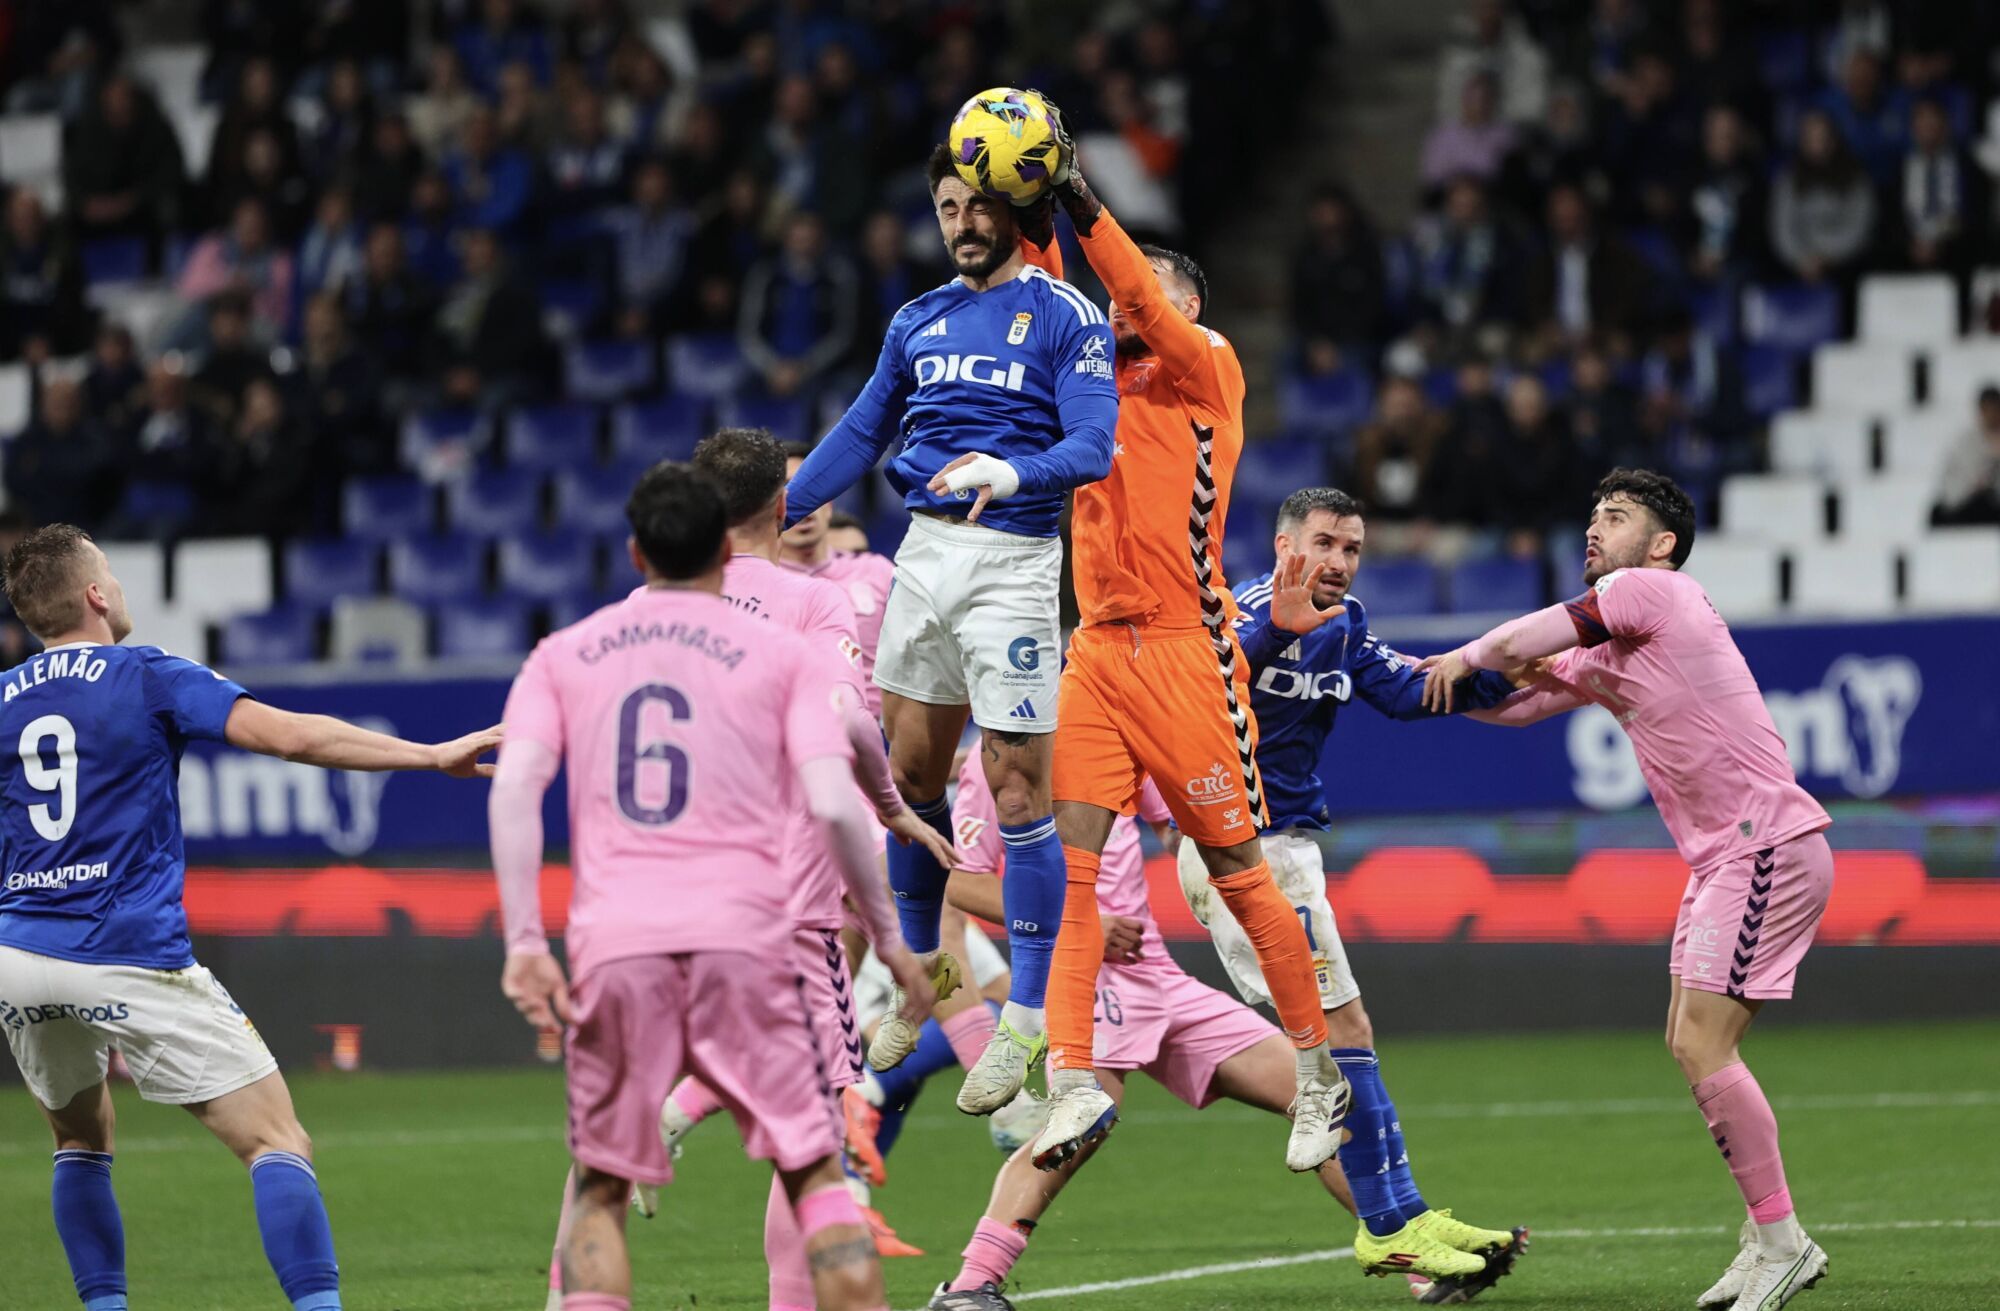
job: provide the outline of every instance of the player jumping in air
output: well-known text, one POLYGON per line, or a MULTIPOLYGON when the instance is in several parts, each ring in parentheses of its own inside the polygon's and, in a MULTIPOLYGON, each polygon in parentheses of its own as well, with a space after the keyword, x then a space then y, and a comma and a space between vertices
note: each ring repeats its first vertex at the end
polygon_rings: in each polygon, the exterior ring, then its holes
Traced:
MULTIPOLYGON (((791 481, 787 524, 797 523, 861 478, 901 433, 905 441, 888 472, 914 516, 896 560, 896 581, 884 613, 876 675, 896 783, 912 808, 949 839, 951 824, 946 789, 967 713, 982 731, 981 757, 1014 863, 1006 916, 1014 981, 997 1032, 959 1091, 960 1110, 988 1115, 1011 1102, 1046 1049, 1043 1005, 1063 900, 1063 852, 1052 820, 1049 788, 1060 644, 1058 597, 1062 547, 1057 533, 1064 492, 1102 478, 1110 468, 1117 399, 1110 368, 1111 336, 1102 314, 1079 292, 1025 262, 1018 218, 1008 204, 967 188, 941 145, 928 162, 931 196, 956 279, 905 304, 892 320, 873 377, 791 481)), ((947 870, 920 847, 891 850, 889 874, 905 939, 920 956, 935 957, 947 870)), ((892 1067, 914 1048, 919 1028, 890 1016, 879 1028, 868 1058, 877 1069, 892 1067)))
MULTIPOLYGON (((1276 570, 1235 588, 1240 614, 1237 632, 1252 673, 1252 701, 1260 731, 1256 755, 1273 821, 1261 838, 1278 887, 1308 927, 1320 998, 1335 1055, 1353 1092, 1345 1127, 1351 1137, 1339 1152, 1362 1222, 1355 1241, 1356 1259, 1368 1274, 1411 1272, 1427 1277, 1422 1301, 1461 1302, 1507 1274, 1525 1243, 1525 1233, 1478 1229, 1428 1207, 1416 1187, 1397 1111, 1384 1085, 1372 1030, 1327 897, 1321 849, 1313 836, 1330 828, 1328 790, 1317 773, 1339 710, 1356 698, 1395 720, 1431 718, 1423 697, 1427 678, 1372 634, 1361 602, 1350 593, 1363 556, 1365 526, 1359 502, 1335 488, 1317 487, 1298 490, 1280 506, 1275 529, 1276 570)), ((1180 882, 1191 908, 1209 932, 1235 987, 1252 1004, 1269 1001, 1253 950, 1234 918, 1217 912, 1204 866, 1187 843, 1179 851, 1180 882)), ((1479 672, 1459 684, 1455 704, 1464 710, 1493 706, 1515 692, 1515 684, 1497 672, 1479 672)))
MULTIPOLYGON (((1284 1115, 1295 1093, 1292 1047, 1275 1028, 1248 1006, 1184 974, 1169 954, 1151 914, 1138 826, 1132 817, 1119 817, 1105 846, 1095 892, 1101 904, 1103 968, 1097 986, 1096 1067, 1110 1094, 1121 1100, 1129 1074, 1147 1073, 1183 1103, 1198 1109, 1224 1097, 1284 1115)), ((1051 1204, 1095 1152, 1095 1141, 1051 1171, 1035 1167, 1031 1145, 1017 1152, 1001 1167, 987 1208, 963 1252, 962 1269, 928 1303, 937 1311, 1006 1311, 1012 1304, 999 1292, 1051 1204)), ((961 775, 955 811, 960 819, 959 869, 952 877, 949 896, 970 913, 983 917, 998 912, 1003 849, 992 828, 992 802, 976 769, 968 765, 961 775)), ((1329 1159, 1316 1170, 1324 1190, 1351 1213, 1354 1207, 1338 1162, 1329 1159)), ((1138 816, 1162 829, 1171 812, 1149 780, 1137 800, 1138 816)))
POLYGON ((1672 941, 1666 1038, 1748 1208, 1738 1254, 1720 1280, 1697 1299, 1701 1306, 1773 1311, 1825 1276, 1828 1256, 1798 1224, 1786 1182, 1773 1109, 1737 1049, 1765 1000, 1788 998, 1831 891, 1835 867, 1824 832, 1832 821, 1799 784, 1754 677, 1700 584, 1680 571, 1694 544, 1694 509, 1684 491, 1659 473, 1620 469, 1599 483, 1587 535, 1583 595, 1497 627, 1466 647, 1428 659, 1427 703, 1450 710, 1457 679, 1469 670, 1506 668, 1553 657, 1538 683, 1474 718, 1523 725, 1594 702, 1610 710, 1628 734, 1661 817, 1691 870, 1672 941))
POLYGON ((1131 813, 1144 775, 1156 779, 1178 826, 1197 847, 1214 887, 1254 944, 1284 1029, 1296 1050, 1296 1104, 1286 1162, 1295 1171, 1312 1171, 1335 1153, 1348 1090, 1330 1051, 1305 932, 1273 880, 1256 834, 1265 817, 1245 663, 1229 629, 1232 605, 1221 576, 1222 533, 1230 487, 1243 442, 1241 365, 1227 340, 1199 324, 1208 288, 1199 267, 1184 255, 1134 243, 1084 182, 1053 106, 1049 109, 1070 166, 1054 185, 1090 263, 1111 294, 1120 408, 1112 473, 1100 483, 1078 490, 1073 514, 1074 582, 1081 617, 1063 673, 1053 792, 1069 880, 1049 1002, 1051 1100, 1048 1125, 1035 1144, 1035 1163, 1050 1169, 1111 1128, 1118 1110, 1092 1075, 1092 1013, 1102 941, 1095 885, 1102 851, 1118 815, 1131 813))
POLYGON ((13 548, 5 561, 7 597, 45 650, 6 674, 0 697, 0 728, 8 747, 0 785, 0 853, 10 874, 0 892, 0 1014, 14 1058, 55 1134, 53 1217, 81 1300, 90 1311, 124 1311, 128 1304, 122 1220, 112 1184, 114 1108, 106 1080, 109 1047, 123 1052, 142 1099, 184 1106, 247 1166, 264 1250, 289 1303, 299 1311, 338 1311, 339 1270, 307 1138, 271 1053, 219 981, 194 958, 182 901, 184 862, 177 778, 182 751, 190 739, 221 741, 257 753, 344 770, 434 770, 466 778, 492 773, 476 760, 501 740, 497 727, 440 745, 420 745, 325 717, 274 710, 206 667, 151 647, 120 647, 133 628, 122 589, 102 552, 81 529, 58 523, 34 531, 13 548))
POLYGON ((752 1157, 772 1160, 807 1256, 810 1284, 800 1299, 826 1309, 887 1307, 874 1246, 840 1175, 840 1114, 822 1069, 823 1043, 799 968, 784 824, 773 821, 772 799, 802 797, 849 895, 919 1017, 932 1001, 927 975, 900 942, 879 875, 874 837, 855 789, 847 714, 859 701, 822 649, 722 597, 728 547, 723 500, 709 479, 681 465, 659 464, 642 476, 629 503, 632 558, 648 585, 539 644, 516 679, 507 704, 518 725, 502 753, 488 816, 508 949, 502 988, 531 1025, 567 1024, 569 1141, 579 1180, 562 1256, 565 1311, 630 1311, 631 1281, 623 1229, 632 1183, 665 1184, 672 1171, 656 1127, 661 1104, 683 1071, 695 1072, 733 1113, 752 1157), (536 887, 542 860, 541 798, 566 759, 575 880, 567 935, 575 994, 547 948, 536 887))

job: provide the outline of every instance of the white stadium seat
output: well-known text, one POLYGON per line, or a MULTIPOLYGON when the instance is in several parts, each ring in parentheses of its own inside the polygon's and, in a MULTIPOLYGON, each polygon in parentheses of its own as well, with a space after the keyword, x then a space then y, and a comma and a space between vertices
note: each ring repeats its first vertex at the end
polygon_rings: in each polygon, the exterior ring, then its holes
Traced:
POLYGON ((149 85, 164 109, 171 113, 176 107, 192 107, 200 103, 200 78, 209 54, 200 43, 154 45, 138 50, 131 57, 132 68, 140 79, 149 85))
POLYGON ((1928 406, 1935 410, 1973 414, 1979 391, 1988 384, 2000 386, 2000 343, 1992 340, 1968 340, 1937 347, 1928 352, 1929 368, 1928 406))
POLYGON ((179 606, 164 605, 150 611, 143 611, 134 606, 131 610, 135 627, 132 641, 138 645, 156 646, 172 654, 203 663, 208 662, 207 643, 207 624, 199 617, 179 606))
POLYGON ((1895 609, 1895 552, 1877 540, 1839 539, 1828 542, 1798 546, 1791 551, 1792 577, 1790 608, 1794 613, 1809 615, 1882 615, 1895 609))
POLYGON ((1935 479, 1940 475, 1951 449, 1974 422, 1974 412, 1969 409, 1943 409, 1934 406, 1893 416, 1886 420, 1883 431, 1883 469, 1887 474, 1935 479))
POLYGON ((113 575, 123 587, 128 605, 137 623, 147 624, 164 609, 167 603, 167 572, 165 550, 158 543, 146 541, 101 542, 113 575))
POLYGON ((1702 584, 1716 610, 1729 622, 1764 618, 1780 612, 1779 549, 1770 543, 1726 537, 1714 534, 1700 534, 1684 570, 1702 584))
POLYGON ((184 540, 176 546, 173 559, 175 604, 203 621, 216 621, 240 614, 260 612, 271 608, 273 567, 268 543, 259 538, 184 540))
POLYGON ((167 112, 182 150, 186 172, 189 177, 200 177, 206 174, 215 130, 221 113, 215 108, 190 104, 167 106, 167 112))
POLYGON ((337 663, 348 664, 385 662, 404 667, 422 664, 427 654, 427 629, 424 613, 411 603, 397 598, 342 596, 332 604, 330 658, 337 663))
POLYGON ((1813 358, 1813 404, 1816 409, 1876 414, 1896 412, 1908 408, 1914 399, 1912 355, 1906 346, 1862 343, 1841 343, 1818 347, 1813 358))
POLYGON ((1720 526, 1725 533, 1743 539, 1783 544, 1819 540, 1825 536, 1825 492, 1819 480, 1797 476, 1739 474, 1728 477, 1722 484, 1720 526))
POLYGON ((1840 535, 1847 540, 1874 542, 1877 550, 1886 552, 1895 545, 1916 541, 1929 531, 1930 515, 1936 500, 1935 484, 1931 479, 1903 476, 1848 479, 1839 484, 1839 513, 1840 535))
POLYGON ((1770 456, 1773 472, 1811 475, 1829 479, 1870 471, 1873 461, 1872 421, 1863 415, 1812 410, 1786 412, 1773 418, 1770 433, 1770 456))
POLYGON ((1935 611, 1991 610, 2000 606, 2000 527, 1959 527, 1936 529, 1910 545, 1906 553, 1907 606, 1912 609, 1935 611))
POLYGON ((25 428, 31 418, 31 402, 32 382, 29 366, 22 364, 0 365, 0 437, 12 438, 25 428))
POLYGON ((0 117, 0 175, 10 183, 36 182, 60 175, 61 151, 61 120, 56 114, 40 115, 13 115, 0 117))
POLYGON ((1858 300, 1858 340, 1873 343, 1889 343, 1919 347, 1955 341, 1958 337, 1958 295, 1952 279, 1943 274, 1871 275, 1861 281, 1858 300))

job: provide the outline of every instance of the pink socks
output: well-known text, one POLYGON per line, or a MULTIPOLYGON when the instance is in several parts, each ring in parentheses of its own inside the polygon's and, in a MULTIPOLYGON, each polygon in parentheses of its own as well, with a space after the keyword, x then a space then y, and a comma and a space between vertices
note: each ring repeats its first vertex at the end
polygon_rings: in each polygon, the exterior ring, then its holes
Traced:
POLYGON ((765 1219, 764 1248, 769 1270, 769 1291, 771 1311, 795 1307, 810 1310, 817 1300, 807 1259, 803 1234, 780 1180, 773 1172, 765 1219))
POLYGON ((583 1292, 566 1294, 562 1303, 564 1311, 631 1311, 631 1302, 628 1297, 610 1294, 583 1292))
POLYGON ((948 1287, 954 1291, 975 1289, 984 1284, 1002 1285, 1027 1246, 1029 1235, 989 1217, 982 1217, 962 1254, 965 1261, 958 1275, 948 1287))
POLYGON ((682 1080, 671 1092, 670 1098, 691 1121, 697 1123, 722 1108, 722 1104, 708 1087, 695 1078, 689 1077, 682 1080))
POLYGON ((995 1020, 990 1010, 983 1002, 941 1021, 940 1026, 954 1054, 961 1065, 968 1070, 980 1059, 995 1031, 995 1020))
POLYGON ((1745 1200, 1753 1222, 1767 1225, 1792 1214, 1793 1208, 1780 1156, 1778 1126, 1766 1097, 1746 1065, 1739 1062, 1713 1073, 1692 1088, 1693 1096, 1745 1200))

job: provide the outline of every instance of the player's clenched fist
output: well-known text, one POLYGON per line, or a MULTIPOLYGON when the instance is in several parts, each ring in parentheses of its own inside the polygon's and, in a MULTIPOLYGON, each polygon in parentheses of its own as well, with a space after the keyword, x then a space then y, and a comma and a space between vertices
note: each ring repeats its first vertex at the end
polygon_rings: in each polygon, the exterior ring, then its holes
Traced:
POLYGON ((539 1030, 551 1030, 571 1022, 572 1014, 568 985, 562 968, 552 955, 545 953, 510 953, 505 960, 502 979, 502 992, 529 1024, 539 1030))

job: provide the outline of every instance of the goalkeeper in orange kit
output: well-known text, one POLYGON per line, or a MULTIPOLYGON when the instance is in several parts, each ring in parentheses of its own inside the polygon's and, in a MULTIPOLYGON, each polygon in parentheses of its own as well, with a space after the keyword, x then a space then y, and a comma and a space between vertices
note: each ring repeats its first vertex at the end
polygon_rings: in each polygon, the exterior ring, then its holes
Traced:
MULTIPOLYGON (((1117 816, 1133 812, 1143 777, 1152 776, 1183 834, 1198 847, 1212 884, 1253 945, 1284 1029, 1297 1051, 1297 1089, 1287 1166, 1310 1171, 1336 1153, 1349 1090, 1331 1055, 1309 946, 1296 912, 1275 886, 1256 835, 1266 816, 1255 760, 1247 665, 1231 631, 1234 607, 1221 575, 1223 517, 1243 443, 1241 365, 1226 338, 1199 324, 1208 291, 1200 266, 1184 254, 1135 243, 1094 195, 1077 167, 1074 148, 1053 104, 1049 114, 1064 152, 1053 193, 1075 225, 1085 256, 1110 293, 1115 360, 1077 362, 1113 374, 1121 398, 1112 469, 1104 480, 1076 489, 1072 520, 1073 576, 1081 617, 1060 683, 1051 790, 1069 878, 1047 1001, 1051 1100, 1048 1126, 1033 1146, 1036 1165, 1053 1169, 1110 1130, 1118 1111, 1093 1074, 1093 1007, 1102 939, 1095 885, 1102 850, 1117 816)), ((1048 233, 1026 233, 1045 268, 1060 276, 1060 255, 1048 233)))

